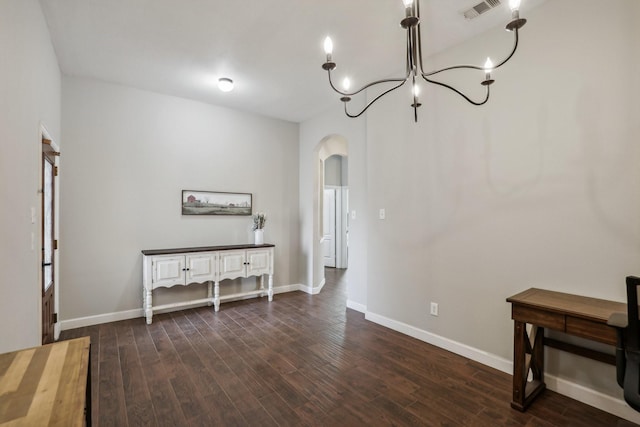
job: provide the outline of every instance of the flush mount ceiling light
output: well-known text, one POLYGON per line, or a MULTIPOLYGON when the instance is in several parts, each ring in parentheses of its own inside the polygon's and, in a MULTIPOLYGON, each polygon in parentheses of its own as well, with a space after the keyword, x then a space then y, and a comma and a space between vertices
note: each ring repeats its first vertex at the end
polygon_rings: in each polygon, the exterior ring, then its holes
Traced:
POLYGON ((223 92, 229 92, 234 89, 234 85, 233 80, 232 80, 228 78, 219 78, 218 81, 218 88, 223 92))
POLYGON ((519 17, 520 0, 510 0, 509 4, 512 14, 512 19, 504 28, 514 34, 514 44, 512 50, 506 58, 495 65, 488 57, 483 66, 469 65, 456 65, 425 72, 422 61, 422 49, 420 23, 420 13, 419 0, 403 0, 407 15, 401 20, 400 25, 407 31, 406 46, 406 74, 402 77, 378 80, 367 84, 355 91, 349 92, 350 81, 346 77, 343 84, 344 90, 337 89, 333 82, 331 73, 336 67, 336 63, 332 61, 333 43, 329 36, 325 39, 324 48, 326 55, 326 61, 321 67, 327 71, 330 85, 333 90, 343 96, 339 99, 344 103, 345 114, 349 117, 355 118, 360 116, 375 102, 388 93, 411 81, 413 102, 411 106, 414 110, 414 118, 417 123, 417 109, 422 104, 418 102, 419 88, 415 80, 421 76, 426 82, 444 87, 451 90, 461 96, 470 103, 477 106, 485 104, 489 98, 490 93, 489 86, 495 82, 491 77, 491 72, 505 64, 516 52, 518 45, 518 30, 525 25, 526 20, 519 17), (477 70, 484 73, 484 80, 480 82, 486 89, 486 94, 483 100, 475 101, 461 91, 450 85, 434 79, 434 75, 457 69, 477 70), (352 114, 347 110, 347 104, 352 97, 371 87, 391 82, 394 86, 379 93, 358 113, 352 114))

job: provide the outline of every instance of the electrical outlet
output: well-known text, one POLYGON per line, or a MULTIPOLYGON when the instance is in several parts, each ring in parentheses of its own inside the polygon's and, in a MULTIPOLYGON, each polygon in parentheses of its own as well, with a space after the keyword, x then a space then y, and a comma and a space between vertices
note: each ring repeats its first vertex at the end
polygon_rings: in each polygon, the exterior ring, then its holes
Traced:
POLYGON ((432 302, 430 304, 430 314, 433 316, 438 316, 438 303, 432 302))

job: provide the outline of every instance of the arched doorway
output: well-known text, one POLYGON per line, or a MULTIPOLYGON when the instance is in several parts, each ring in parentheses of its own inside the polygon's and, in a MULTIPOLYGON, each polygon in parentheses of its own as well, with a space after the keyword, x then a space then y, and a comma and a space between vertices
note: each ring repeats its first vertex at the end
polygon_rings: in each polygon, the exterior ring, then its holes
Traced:
POLYGON ((314 294, 320 292, 324 283, 324 261, 322 244, 324 235, 324 223, 323 219, 324 207, 325 167, 325 161, 330 157, 336 155, 348 158, 348 144, 347 139, 340 135, 334 134, 327 136, 321 140, 315 148, 313 157, 314 165, 313 218, 313 264, 312 283, 317 284, 310 292, 314 294))

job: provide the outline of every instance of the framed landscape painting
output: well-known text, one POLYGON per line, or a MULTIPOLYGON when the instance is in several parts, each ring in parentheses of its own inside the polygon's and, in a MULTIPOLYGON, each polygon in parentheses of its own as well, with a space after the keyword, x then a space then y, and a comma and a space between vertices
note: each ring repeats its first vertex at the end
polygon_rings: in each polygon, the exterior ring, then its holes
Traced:
POLYGON ((246 193, 212 192, 206 191, 202 191, 182 190, 182 215, 243 215, 247 216, 252 214, 252 193, 246 193))

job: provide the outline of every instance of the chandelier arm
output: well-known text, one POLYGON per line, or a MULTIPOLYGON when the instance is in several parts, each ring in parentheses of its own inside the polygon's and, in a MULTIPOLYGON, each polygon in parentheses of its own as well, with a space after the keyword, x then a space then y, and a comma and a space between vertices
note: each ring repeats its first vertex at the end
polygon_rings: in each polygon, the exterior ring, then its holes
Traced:
MULTIPOLYGON (((422 62, 422 57, 420 53, 420 67, 423 78, 429 77, 439 73, 456 69, 469 69, 485 71, 485 67, 470 65, 460 65, 448 67, 441 69, 428 72, 424 73, 422 62)), ((511 51, 507 57, 496 65, 492 67, 492 71, 500 67, 506 63, 512 58, 518 48, 519 36, 517 28, 512 31, 514 34, 514 42, 513 47, 511 51)))
POLYGON ((371 82, 365 85, 359 89, 353 92, 345 92, 340 90, 335 87, 331 78, 331 70, 327 70, 330 84, 331 88, 337 93, 344 96, 354 96, 358 94, 368 88, 378 84, 385 83, 389 83, 400 82, 400 84, 392 89, 392 90, 400 86, 406 82, 410 75, 409 71, 404 78, 397 78, 383 79, 371 82))
POLYGON ((360 116, 374 103, 379 99, 388 93, 402 86, 407 80, 408 79, 405 79, 399 84, 383 92, 377 96, 371 101, 358 113, 354 115, 350 114, 347 110, 347 102, 344 103, 345 113, 348 117, 352 118, 356 118, 360 116))
POLYGON ((519 37, 518 28, 513 29, 514 35, 514 43, 513 48, 510 54, 502 61, 493 67, 493 69, 496 69, 500 67, 509 61, 515 53, 518 47, 519 41, 519 37))
POLYGON ((476 106, 480 106, 485 104, 489 99, 490 94, 490 90, 489 85, 486 85, 486 95, 483 101, 478 102, 473 100, 459 90, 448 84, 427 78, 423 73, 422 78, 429 83, 430 83, 444 87, 453 91, 458 94, 470 103, 476 106))
POLYGON ((411 64, 412 62, 411 53, 411 47, 410 32, 409 34, 410 29, 407 29, 406 56, 406 73, 408 77, 412 70, 411 64))

